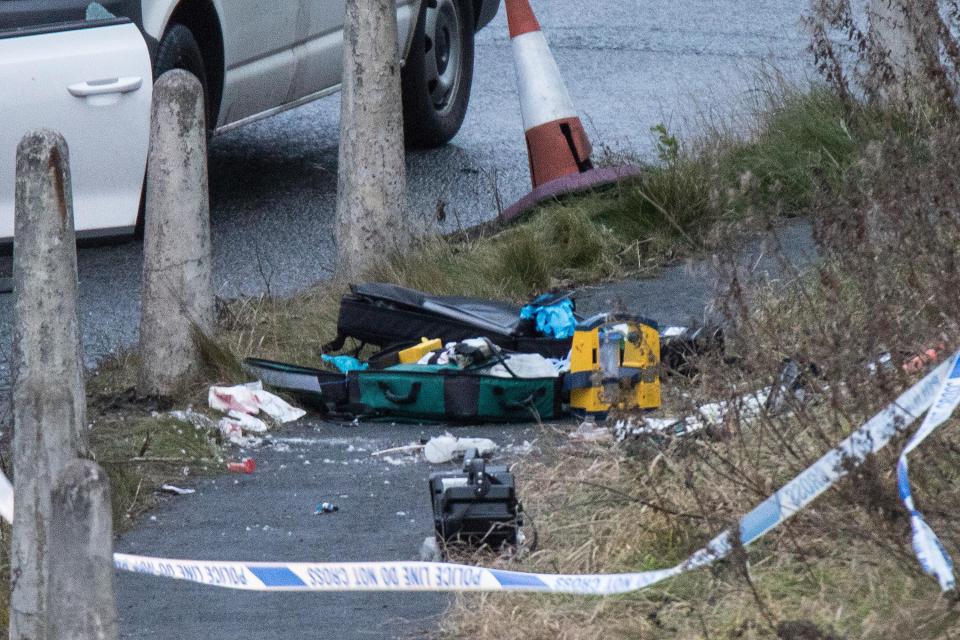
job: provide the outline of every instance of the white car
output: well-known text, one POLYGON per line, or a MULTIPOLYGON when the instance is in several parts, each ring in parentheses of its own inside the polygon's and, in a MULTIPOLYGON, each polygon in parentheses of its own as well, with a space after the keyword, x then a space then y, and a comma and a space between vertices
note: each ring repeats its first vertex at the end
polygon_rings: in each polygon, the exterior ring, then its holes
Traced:
MULTIPOLYGON (((180 67, 196 75, 204 86, 208 126, 215 134, 338 91, 341 80, 344 0, 100 0, 0 0, 0 242, 9 243, 13 235, 15 148, 25 131, 43 126, 63 133, 70 150, 76 228, 79 239, 131 235, 138 223, 148 141, 152 80, 167 70, 180 67)), ((496 15, 501 0, 397 0, 399 35, 404 61, 402 84, 405 133, 408 146, 430 147, 445 144, 458 132, 466 112, 472 79, 474 33, 496 15)))

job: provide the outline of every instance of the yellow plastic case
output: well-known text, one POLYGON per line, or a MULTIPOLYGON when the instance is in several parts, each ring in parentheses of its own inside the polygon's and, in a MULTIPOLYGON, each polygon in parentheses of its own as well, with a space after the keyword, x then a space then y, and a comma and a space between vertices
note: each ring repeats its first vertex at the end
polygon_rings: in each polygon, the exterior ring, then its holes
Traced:
POLYGON ((581 323, 575 332, 572 343, 570 373, 565 377, 564 387, 570 391, 570 409, 577 413, 604 417, 613 406, 621 410, 638 409, 657 409, 661 402, 659 370, 660 341, 658 327, 651 321, 634 316, 604 314, 581 323), (601 361, 601 332, 617 333, 615 328, 624 324, 620 332, 624 336, 620 341, 615 371, 604 371, 601 361))

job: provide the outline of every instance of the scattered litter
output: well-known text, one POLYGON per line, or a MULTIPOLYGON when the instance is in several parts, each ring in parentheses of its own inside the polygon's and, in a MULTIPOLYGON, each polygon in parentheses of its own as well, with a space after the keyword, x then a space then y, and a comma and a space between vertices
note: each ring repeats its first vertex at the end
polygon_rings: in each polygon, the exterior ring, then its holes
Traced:
POLYGON ((268 430, 268 426, 263 420, 251 415, 232 410, 227 415, 231 418, 240 426, 243 431, 257 433, 264 433, 268 430))
POLYGON ((188 495, 196 493, 195 489, 181 488, 174 485, 168 484, 164 484, 160 486, 160 491, 177 495, 188 495))
POLYGON ((424 539, 420 549, 420 561, 425 562, 441 562, 444 560, 435 536, 429 536, 424 539))
POLYGON ((924 370, 929 365, 937 362, 946 348, 945 344, 940 344, 935 348, 929 348, 911 358, 908 358, 902 365, 903 370, 907 373, 918 373, 924 370))
POLYGON ((626 439, 647 436, 663 436, 684 437, 722 426, 729 415, 735 415, 743 423, 749 423, 761 415, 768 404, 771 386, 740 397, 732 401, 722 401, 701 405, 694 414, 681 418, 669 417, 665 418, 643 417, 638 419, 630 418, 617 421, 614 430, 617 440, 622 441, 626 439))
MULTIPOLYGON (((413 444, 407 445, 380 450, 371 453, 372 456, 379 456, 387 454, 400 453, 412 453, 417 452, 423 449, 425 445, 422 443, 415 443, 413 444)), ((347 448, 349 452, 351 449, 347 448)))
MULTIPOLYGON (((638 419, 628 418, 617 422, 614 429, 617 440, 622 441, 628 438, 659 436, 684 437, 722 427, 732 414, 743 424, 748 424, 763 415, 774 416, 782 414, 788 410, 788 400, 802 402, 808 397, 807 376, 819 374, 815 364, 804 367, 789 359, 784 362, 775 385, 745 394, 731 401, 719 401, 702 405, 692 414, 681 418, 671 417, 664 418, 644 417, 638 419)), ((878 362, 883 363, 883 357, 878 362)))
POLYGON ((152 515, 149 519, 150 521, 155 522, 157 521, 157 517, 152 515))
POLYGON ((430 439, 423 448, 424 457, 432 464, 442 464, 464 456, 469 449, 477 449, 480 456, 484 457, 492 455, 498 448, 497 444, 491 440, 483 438, 458 438, 449 433, 430 439))
POLYGON ((260 445, 262 441, 260 438, 244 435, 242 427, 240 423, 234 419, 230 418, 222 418, 217 426, 224 439, 241 447, 255 447, 260 445))
POLYGON ((506 447, 506 452, 515 456, 526 456, 531 454, 535 451, 540 451, 530 442, 525 440, 520 444, 511 444, 506 447))
POLYGON ((411 458, 398 459, 390 456, 383 456, 382 460, 388 464, 394 466, 405 466, 411 462, 411 458))
POLYGON ((568 438, 573 441, 580 442, 589 442, 593 443, 602 442, 610 442, 613 438, 613 434, 610 429, 604 426, 597 426, 596 423, 590 420, 586 420, 579 425, 577 429, 569 434, 568 438))
POLYGON ((7 522, 13 522, 14 514, 14 490, 11 484, 5 475, 0 470, 0 516, 7 522))
POLYGON ((228 463, 227 468, 229 472, 251 474, 256 470, 256 461, 252 458, 244 458, 241 462, 237 463, 236 462, 228 463))
POLYGON ((211 386, 208 393, 208 403, 211 408, 232 415, 233 411, 243 414, 256 415, 261 411, 280 423, 292 422, 304 416, 306 412, 287 403, 277 396, 264 390, 260 381, 229 387, 211 386))
POLYGON ((407 513, 403 511, 399 511, 395 514, 399 517, 406 517, 407 513))
POLYGON ((314 515, 318 515, 334 513, 339 510, 338 506, 332 503, 327 502, 323 502, 318 504, 314 512, 314 515))
POLYGON ((191 406, 184 410, 171 411, 168 415, 176 420, 190 424, 197 429, 215 429, 217 425, 212 418, 204 414, 194 411, 191 406))

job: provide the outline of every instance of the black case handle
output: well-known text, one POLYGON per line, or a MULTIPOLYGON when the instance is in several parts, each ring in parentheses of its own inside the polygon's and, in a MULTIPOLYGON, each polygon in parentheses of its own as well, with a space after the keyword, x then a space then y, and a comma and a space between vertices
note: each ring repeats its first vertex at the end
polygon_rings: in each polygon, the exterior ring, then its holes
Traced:
POLYGON ((535 400, 544 396, 547 391, 543 388, 539 388, 524 399, 519 401, 509 401, 504 398, 506 392, 505 387, 493 386, 493 394, 498 398, 501 408, 506 411, 517 411, 527 409, 532 406, 535 400))
POLYGON ((421 388, 421 382, 416 382, 412 383, 409 393, 405 396, 400 396, 394 393, 386 382, 382 381, 378 381, 378 386, 383 393, 386 399, 392 403, 399 405, 407 405, 415 403, 419 395, 421 388))

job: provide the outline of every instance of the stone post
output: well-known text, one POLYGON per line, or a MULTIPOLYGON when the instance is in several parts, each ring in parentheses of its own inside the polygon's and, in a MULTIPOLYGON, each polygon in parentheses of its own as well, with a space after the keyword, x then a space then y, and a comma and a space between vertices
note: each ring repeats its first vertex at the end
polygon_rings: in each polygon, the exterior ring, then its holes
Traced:
POLYGON ((896 103, 921 103, 938 99, 931 72, 940 65, 938 23, 939 19, 937 0, 869 0, 868 11, 870 26, 870 40, 874 49, 871 55, 871 74, 883 100, 896 103))
POLYGON ((78 295, 77 264, 71 186, 67 144, 59 133, 43 130, 28 133, 18 146, 15 193, 14 288, 12 372, 12 394, 14 421, 15 509, 12 540, 10 630, 13 640, 45 640, 47 636, 47 586, 49 577, 51 502, 52 482, 66 465, 86 450, 85 393, 77 304, 78 295))
POLYGON ((338 273, 345 278, 355 278, 370 264, 387 253, 405 248, 412 238, 412 228, 405 216, 407 206, 402 104, 400 92, 400 63, 397 40, 396 3, 392 0, 347 0, 343 52, 343 71, 339 149, 336 235, 338 247, 338 273))
POLYGON ((103 469, 91 461, 76 459, 61 472, 52 492, 53 518, 49 537, 51 550, 49 593, 49 640, 114 640, 118 639, 117 612, 114 597, 114 569, 112 557, 112 516, 109 479, 103 469))
POLYGON ((212 289, 206 134, 203 94, 199 80, 184 70, 173 70, 160 77, 154 87, 150 145, 147 172, 143 281, 141 309, 138 391, 145 396, 172 396, 185 380, 199 372, 200 356, 193 330, 211 331, 214 323, 214 303, 212 289))

